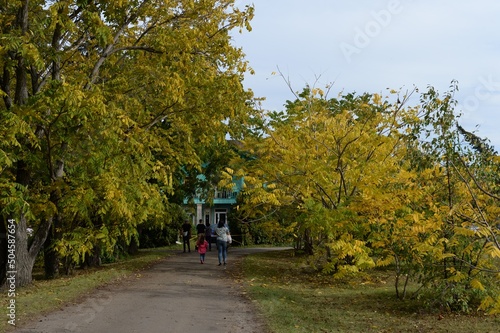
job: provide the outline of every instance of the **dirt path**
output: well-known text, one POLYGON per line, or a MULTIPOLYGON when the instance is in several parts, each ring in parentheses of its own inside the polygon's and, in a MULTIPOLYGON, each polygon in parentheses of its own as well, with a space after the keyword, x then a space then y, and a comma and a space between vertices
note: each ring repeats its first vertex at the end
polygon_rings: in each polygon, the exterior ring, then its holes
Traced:
POLYGON ((228 254, 228 265, 226 269, 222 266, 218 266, 217 252, 213 250, 207 253, 205 264, 200 264, 197 253, 177 253, 146 271, 142 272, 125 283, 100 290, 80 304, 72 305, 43 317, 15 331, 24 333, 57 333, 62 332, 101 333, 145 333, 197 333, 202 332, 233 333, 266 333, 265 326, 255 313, 252 303, 242 295, 241 287, 234 278, 238 276, 241 259, 245 254, 273 250, 261 248, 231 248, 228 254))

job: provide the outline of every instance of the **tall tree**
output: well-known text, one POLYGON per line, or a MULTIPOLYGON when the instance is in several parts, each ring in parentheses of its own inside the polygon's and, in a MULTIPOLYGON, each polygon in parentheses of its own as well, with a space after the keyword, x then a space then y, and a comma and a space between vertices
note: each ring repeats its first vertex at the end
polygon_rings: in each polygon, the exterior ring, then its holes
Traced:
POLYGON ((409 95, 400 96, 397 103, 392 103, 376 94, 348 94, 327 100, 322 91, 308 88, 293 102, 288 102, 286 112, 270 113, 268 125, 261 130, 265 135, 248 137, 243 146, 254 159, 234 161, 226 182, 235 176, 245 177, 245 188, 239 210, 242 219, 257 221, 274 221, 277 227, 285 213, 289 220, 286 228, 292 225, 314 264, 325 272, 343 275, 378 265, 391 265, 396 271, 396 294, 405 299, 408 279, 413 279, 432 295, 432 300, 452 309, 468 311, 474 305, 493 311, 498 311, 498 260, 500 256, 498 220, 498 157, 488 148, 479 153, 465 146, 456 123, 453 94, 456 88, 453 84, 452 89, 442 96, 431 87, 421 95, 421 104, 414 107, 407 105, 409 95))
POLYGON ((3 35, 0 51, 2 106, 0 116, 16 126, 2 128, 6 135, 2 142, 2 185, 6 190, 2 195, 3 212, 17 221, 17 283, 22 286, 30 282, 33 263, 50 229, 53 237, 47 251, 55 250, 61 255, 79 260, 97 245, 112 248, 118 239, 129 241, 136 233, 136 226, 147 220, 168 220, 163 209, 175 184, 172 177, 182 165, 200 168, 199 147, 215 139, 224 140, 226 133, 240 130, 232 124, 244 123, 252 111, 246 102, 253 97, 242 88, 243 73, 248 69, 242 51, 232 45, 230 32, 235 29, 248 29, 253 13, 251 6, 240 11, 231 0, 191 1, 126 0, 113 2, 101 0, 25 0, 2 3, 0 13, 3 35), (28 241, 27 226, 35 228, 35 236, 28 241))
POLYGON ((425 187, 432 190, 427 194, 435 207, 432 218, 439 229, 432 241, 440 254, 434 257, 435 263, 424 268, 420 273, 422 278, 427 280, 427 286, 438 294, 441 304, 454 309, 468 311, 482 300, 482 309, 498 309, 498 298, 495 306, 491 298, 497 298, 500 292, 497 275, 500 271, 495 263, 500 256, 499 230, 496 226, 500 199, 498 195, 498 158, 495 151, 483 140, 469 132, 459 125, 460 114, 456 114, 454 94, 458 87, 454 80, 449 91, 442 95, 431 87, 422 96, 421 101, 423 114, 416 128, 421 138, 418 144, 418 149, 426 158, 426 164, 430 163, 434 165, 436 177, 432 184, 425 187))
POLYGON ((382 101, 380 96, 367 94, 359 96, 349 94, 330 99, 325 99, 322 91, 306 88, 296 101, 288 103, 286 112, 272 114, 266 132, 267 136, 246 140, 245 145, 256 158, 246 165, 250 168, 241 172, 245 177, 247 201, 250 205, 241 207, 242 214, 246 211, 254 215, 260 212, 264 215, 281 207, 296 207, 295 223, 308 252, 316 255, 323 268, 327 271, 343 272, 360 267, 369 267, 375 263, 369 256, 370 251, 366 244, 371 224, 377 222, 369 217, 372 211, 390 210, 389 205, 396 205, 391 192, 404 177, 400 171, 405 149, 398 133, 405 117, 411 116, 414 111, 406 111, 382 101), (264 209, 255 209, 256 205, 264 209))

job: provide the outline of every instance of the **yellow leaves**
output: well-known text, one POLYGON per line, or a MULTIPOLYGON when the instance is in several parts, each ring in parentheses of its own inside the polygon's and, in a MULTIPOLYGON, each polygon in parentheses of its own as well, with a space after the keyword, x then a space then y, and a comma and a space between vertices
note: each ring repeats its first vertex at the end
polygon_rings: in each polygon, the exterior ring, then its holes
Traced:
POLYGON ((458 235, 469 237, 473 237, 475 234, 477 232, 469 227, 454 227, 454 232, 458 235))
POLYGON ((264 191, 260 191, 259 194, 253 194, 249 201, 252 204, 263 204, 263 203, 272 205, 277 206, 281 206, 281 202, 279 199, 279 193, 275 193, 264 191))
POLYGON ((165 168, 165 165, 160 161, 155 161, 155 163, 152 168, 152 171, 156 172, 161 170, 165 168))
POLYGON ((462 272, 455 269, 455 268, 452 267, 448 269, 448 270, 451 275, 448 279, 448 281, 453 282, 460 282, 468 277, 462 273, 462 272))
POLYGON ((495 298, 491 296, 488 296, 483 299, 479 308, 479 310, 487 311, 491 315, 496 315, 500 314, 500 295, 499 295, 495 298))
POLYGON ((478 290, 484 291, 485 289, 482 283, 477 279, 472 279, 470 283, 471 287, 478 290))
POLYGON ((165 82, 161 83, 163 90, 161 95, 168 97, 170 103, 177 103, 183 100, 186 86, 184 80, 179 73, 170 73, 172 74, 165 78, 165 82))
POLYGON ((119 115, 118 118, 125 127, 128 128, 133 127, 131 126, 135 125, 135 121, 133 120, 127 115, 121 114, 123 115, 119 115))
POLYGON ((323 90, 318 88, 314 88, 314 90, 313 88, 311 92, 313 96, 314 95, 317 95, 321 97, 323 97, 325 94, 323 90))
POLYGON ((411 227, 411 231, 413 235, 423 234, 427 232, 428 231, 425 225, 415 225, 411 227))
POLYGON ((500 260, 500 249, 496 244, 492 242, 488 242, 485 247, 485 252, 493 258, 499 258, 500 260))
POLYGON ((113 2, 113 6, 114 5, 119 8, 123 7, 125 2, 128 0, 114 0, 113 2))
POLYGON ((278 186, 274 183, 269 183, 265 185, 265 188, 270 190, 278 188, 276 187, 278 186))
POLYGON ((116 197, 120 197, 121 195, 120 191, 116 189, 109 189, 105 194, 105 199, 108 200, 112 200, 116 197))
POLYGON ((395 259, 394 256, 391 256, 389 255, 384 258, 380 258, 380 259, 376 261, 376 266, 383 267, 391 265, 395 263, 395 259))
POLYGON ((364 242, 359 240, 353 239, 353 236, 350 234, 344 234, 340 240, 331 243, 329 246, 331 249, 339 259, 343 259, 349 256, 355 256, 361 266, 373 266, 374 264, 373 260, 367 256, 367 249, 364 242))

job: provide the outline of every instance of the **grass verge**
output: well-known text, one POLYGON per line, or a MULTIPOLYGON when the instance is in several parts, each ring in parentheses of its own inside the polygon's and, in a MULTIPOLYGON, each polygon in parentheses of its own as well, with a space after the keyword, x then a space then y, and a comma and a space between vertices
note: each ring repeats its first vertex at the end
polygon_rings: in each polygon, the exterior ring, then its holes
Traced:
POLYGON ((310 332, 347 332, 352 333, 427 332, 439 333, 450 332, 466 333, 470 332, 499 333, 500 317, 477 315, 461 315, 441 313, 433 313, 422 311, 422 305, 412 301, 401 301, 396 298, 391 273, 387 271, 377 271, 361 278, 334 282, 329 278, 305 270, 301 264, 301 259, 294 256, 293 251, 274 251, 247 256, 243 263, 243 283, 249 297, 253 300, 264 317, 272 333, 310 332))
MULTIPOLYGON (((89 295, 98 288, 111 284, 119 283, 147 268, 168 256, 167 248, 158 248, 156 249, 140 250, 139 254, 127 258, 111 264, 105 264, 97 268, 77 271, 74 275, 66 276, 51 280, 43 280, 35 281, 30 285, 16 290, 15 300, 16 308, 16 325, 21 325, 38 317, 44 314, 62 307, 66 304, 75 302, 89 295)), ((7 290, 1 290, 0 299, 0 306, 3 310, 2 320, 0 322, 0 332, 7 332, 16 328, 8 323, 7 307, 11 298, 8 298, 7 290)))

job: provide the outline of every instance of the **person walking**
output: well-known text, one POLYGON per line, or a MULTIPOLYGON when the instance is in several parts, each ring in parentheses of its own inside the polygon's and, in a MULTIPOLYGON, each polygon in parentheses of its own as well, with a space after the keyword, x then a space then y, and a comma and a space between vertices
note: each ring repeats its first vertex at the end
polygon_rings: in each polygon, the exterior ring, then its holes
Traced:
POLYGON ((203 264, 204 264, 205 260, 205 255, 207 251, 208 243, 205 239, 205 235, 204 234, 200 234, 198 237, 197 243, 196 243, 198 254, 199 252, 200 258, 200 263, 203 264))
POLYGON ((191 252, 190 249, 191 228, 191 224, 187 221, 189 220, 185 220, 184 224, 182 226, 181 233, 182 231, 183 243, 183 251, 185 254, 186 250, 186 246, 187 244, 188 252, 191 252))
POLYGON ((211 251, 212 237, 212 230, 210 226, 210 224, 207 220, 206 224, 205 235, 205 239, 208 243, 208 247, 209 251, 211 251))
POLYGON ((215 230, 215 233, 217 237, 216 241, 218 253, 219 266, 223 263, 225 266, 227 263, 227 244, 229 232, 229 230, 225 225, 225 223, 223 219, 221 219, 218 224, 215 230))
POLYGON ((198 237, 201 234, 205 234, 206 228, 205 223, 204 225, 202 219, 199 219, 199 222, 196 227, 198 237))

